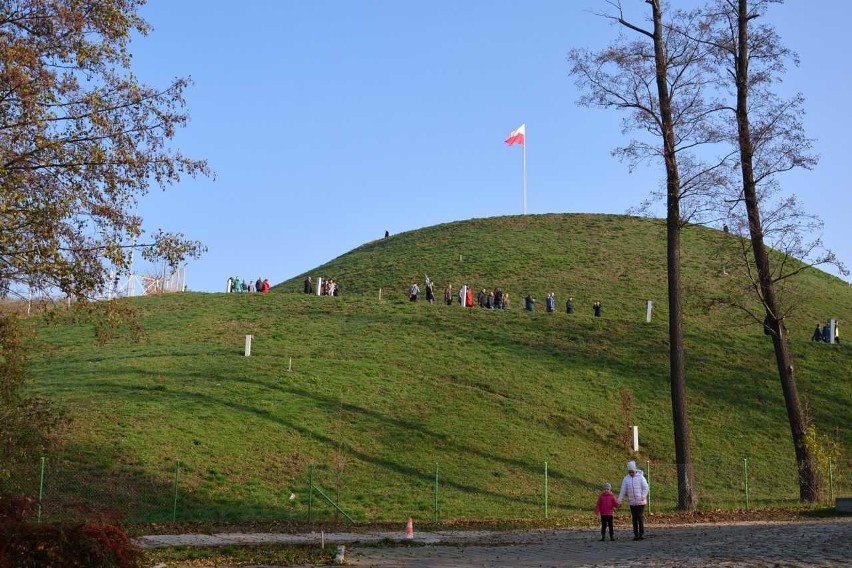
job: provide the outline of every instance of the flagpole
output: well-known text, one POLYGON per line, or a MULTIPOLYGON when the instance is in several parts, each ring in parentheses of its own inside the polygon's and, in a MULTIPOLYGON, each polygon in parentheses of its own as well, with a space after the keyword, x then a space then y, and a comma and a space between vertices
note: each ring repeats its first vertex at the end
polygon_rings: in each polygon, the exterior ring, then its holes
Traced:
POLYGON ((523 212, 525 216, 527 213, 527 184, 526 161, 526 135, 524 136, 523 151, 523 212))

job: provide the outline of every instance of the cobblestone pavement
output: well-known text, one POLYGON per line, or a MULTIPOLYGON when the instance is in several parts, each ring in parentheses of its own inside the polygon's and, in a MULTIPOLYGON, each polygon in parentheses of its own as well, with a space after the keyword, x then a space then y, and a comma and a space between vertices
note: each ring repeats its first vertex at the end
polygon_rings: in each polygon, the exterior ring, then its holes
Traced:
POLYGON ((659 567, 795 567, 852 567, 852 519, 845 522, 784 523, 764 524, 710 525, 649 529, 645 541, 633 542, 631 533, 623 532, 613 541, 600 542, 596 533, 584 530, 547 531, 508 535, 471 545, 371 549, 354 547, 348 552, 347 562, 353 566, 386 567, 441 567, 464 566, 505 567, 582 567, 603 566, 634 567, 646 566, 659 567))
POLYGON ((346 545, 345 565, 380 568, 459 567, 645 567, 780 567, 852 567, 852 517, 825 521, 715 524, 663 527, 648 526, 645 541, 632 541, 632 532, 620 530, 613 541, 599 542, 599 533, 590 529, 573 529, 518 531, 466 531, 416 534, 412 546, 384 546, 385 539, 400 540, 400 533, 348 533, 295 535, 269 534, 169 535, 142 537, 137 541, 144 547, 270 543, 300 543, 325 541, 327 546, 346 545))

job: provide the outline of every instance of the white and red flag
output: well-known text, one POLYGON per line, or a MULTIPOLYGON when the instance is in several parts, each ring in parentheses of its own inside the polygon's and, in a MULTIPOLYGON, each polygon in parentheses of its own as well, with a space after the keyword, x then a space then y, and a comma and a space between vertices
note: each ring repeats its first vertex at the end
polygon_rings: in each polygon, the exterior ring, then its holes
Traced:
POLYGON ((525 124, 522 124, 519 128, 512 132, 509 136, 505 141, 506 144, 510 146, 517 143, 523 146, 525 145, 525 124))

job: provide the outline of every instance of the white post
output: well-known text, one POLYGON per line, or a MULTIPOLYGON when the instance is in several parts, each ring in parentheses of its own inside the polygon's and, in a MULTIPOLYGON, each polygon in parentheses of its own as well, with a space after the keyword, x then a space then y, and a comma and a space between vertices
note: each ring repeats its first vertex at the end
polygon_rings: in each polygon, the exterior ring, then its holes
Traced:
POLYGON ((835 339, 836 337, 836 330, 837 320, 835 319, 831 319, 830 322, 830 334, 829 343, 833 343, 832 344, 836 343, 835 339))
POLYGON ((466 285, 465 285, 461 287, 461 296, 460 294, 461 302, 461 307, 464 308, 466 307, 467 287, 466 285))
MULTIPOLYGON (((32 288, 30 287, 29 289, 27 305, 27 315, 29 316, 31 313, 32 293, 32 288)), ((832 329, 832 334, 833 332, 833 327, 832 329)))
POLYGON ((632 434, 632 448, 634 452, 639 452, 639 445, 638 426, 631 426, 632 434))
POLYGON ((382 288, 380 288, 379 291, 379 299, 381 302, 382 296, 382 288))
POLYGON ((321 295, 322 280, 321 276, 316 279, 316 295, 319 296, 321 295))
POLYGON ((291 372, 292 370, 292 357, 289 358, 288 368, 288 372, 291 372))
POLYGON ((253 336, 251 335, 246 335, 245 346, 245 357, 249 357, 251 353, 251 344, 253 336))
POLYGON ((650 300, 646 300, 646 323, 650 323, 652 319, 653 305, 653 301, 649 299, 650 300))

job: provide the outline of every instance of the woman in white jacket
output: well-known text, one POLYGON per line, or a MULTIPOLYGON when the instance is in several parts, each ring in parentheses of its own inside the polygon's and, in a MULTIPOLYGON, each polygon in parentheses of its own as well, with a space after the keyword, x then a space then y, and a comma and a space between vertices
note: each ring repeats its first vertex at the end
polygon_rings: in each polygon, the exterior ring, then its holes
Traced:
POLYGON ((634 537, 634 541, 644 539, 644 508, 647 503, 647 498, 649 491, 649 485, 641 471, 637 470, 635 461, 627 461, 627 474, 623 479, 617 501, 619 507, 626 495, 630 506, 634 537))

